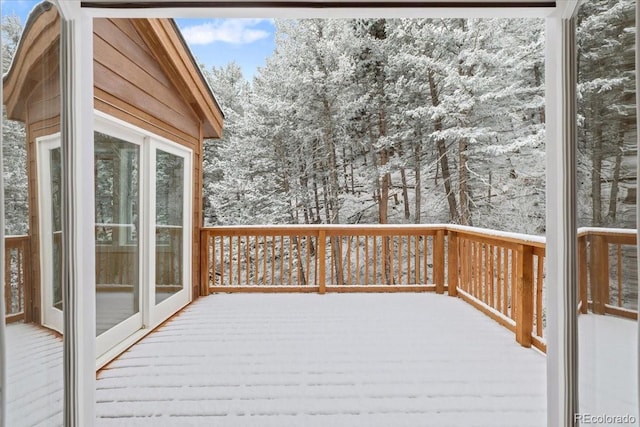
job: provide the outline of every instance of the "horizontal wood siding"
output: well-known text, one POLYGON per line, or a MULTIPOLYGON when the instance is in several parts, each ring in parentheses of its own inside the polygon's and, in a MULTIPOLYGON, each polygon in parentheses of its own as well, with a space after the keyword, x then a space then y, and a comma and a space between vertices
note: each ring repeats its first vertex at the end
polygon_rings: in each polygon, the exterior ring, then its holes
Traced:
POLYGON ((197 140, 199 136, 199 121, 194 111, 184 100, 182 95, 164 73, 160 65, 149 48, 141 43, 141 39, 134 35, 136 31, 129 19, 94 19, 94 78, 95 88, 103 91, 95 93, 96 98, 101 99, 101 93, 111 94, 118 99, 104 100, 108 103, 122 106, 124 110, 129 111, 127 105, 146 112, 152 117, 151 122, 168 130, 172 128, 180 134, 188 135, 197 140))

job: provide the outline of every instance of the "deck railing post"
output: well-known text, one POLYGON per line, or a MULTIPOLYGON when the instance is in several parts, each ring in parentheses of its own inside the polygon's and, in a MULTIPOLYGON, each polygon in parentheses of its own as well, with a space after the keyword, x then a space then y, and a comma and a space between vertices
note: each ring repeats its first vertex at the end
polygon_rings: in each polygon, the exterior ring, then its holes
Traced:
POLYGON ((449 231, 448 235, 448 292, 449 296, 457 296, 458 272, 458 250, 457 233, 449 231))
POLYGON ((531 335, 533 328, 533 247, 528 245, 518 245, 517 268, 516 325, 516 341, 524 347, 531 347, 531 335))
POLYGON ((587 260, 587 235, 578 236, 578 277, 579 289, 580 309, 580 313, 586 314, 588 310, 587 285, 587 277, 588 273, 587 260))
MULTIPOLYGON (((211 267, 209 264, 209 255, 210 235, 208 230, 202 230, 200 237, 200 273, 201 271, 200 280, 200 291, 202 296, 206 296, 209 295, 210 278, 210 273, 211 267)), ((215 270, 211 273, 215 279, 215 270)), ((212 260, 214 266, 215 264, 215 260, 212 260)))
POLYGON ((444 231, 445 230, 441 229, 437 231, 434 240, 433 270, 434 272, 434 280, 436 287, 436 294, 444 294, 444 262, 445 258, 444 247, 444 231))
POLYGON ((319 230, 318 236, 317 253, 319 264, 318 268, 319 280, 319 294, 326 294, 326 232, 323 230, 319 230))
POLYGON ((592 310, 594 314, 605 314, 605 305, 609 300, 609 264, 608 243, 605 237, 600 235, 590 235, 590 241, 591 245, 590 250, 590 262, 589 269, 591 292, 591 296, 593 303, 592 310))

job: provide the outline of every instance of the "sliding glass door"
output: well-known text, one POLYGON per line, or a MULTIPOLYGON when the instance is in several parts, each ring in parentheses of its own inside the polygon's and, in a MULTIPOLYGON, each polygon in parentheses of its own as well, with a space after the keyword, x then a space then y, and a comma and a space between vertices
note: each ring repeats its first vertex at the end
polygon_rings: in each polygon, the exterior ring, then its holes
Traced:
POLYGON ((140 268, 141 263, 139 230, 140 186, 140 145, 135 143, 136 138, 133 134, 129 141, 101 132, 95 132, 94 137, 95 161, 95 195, 96 286, 96 334, 98 338, 98 354, 103 353, 142 327, 141 285, 140 268))
POLYGON ((191 158, 189 151, 176 145, 161 141, 154 141, 152 145, 154 199, 152 204, 154 221, 152 237, 154 252, 154 294, 152 300, 152 323, 160 322, 189 301, 188 273, 190 264, 189 248, 191 226, 190 219, 192 193, 190 180, 191 158))
POLYGON ((94 144, 95 158, 96 319, 97 353, 100 357, 142 329, 155 327, 190 301, 190 288, 187 284, 190 277, 191 213, 192 186, 191 151, 178 145, 108 116, 98 113, 95 125, 94 144))

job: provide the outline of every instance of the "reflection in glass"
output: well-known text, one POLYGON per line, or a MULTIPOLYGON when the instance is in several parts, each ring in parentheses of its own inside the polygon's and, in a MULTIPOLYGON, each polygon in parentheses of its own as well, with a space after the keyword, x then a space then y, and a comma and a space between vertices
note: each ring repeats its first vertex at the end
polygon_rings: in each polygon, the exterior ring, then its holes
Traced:
POLYGON ((581 227, 578 231, 578 265, 580 292, 578 327, 579 411, 583 413, 638 417, 637 348, 638 281, 636 236, 637 140, 635 85, 635 0, 590 0, 581 4, 577 21, 578 81, 578 222, 581 227))
MULTIPOLYGON (((26 23, 13 13, 2 17, 2 41, 3 107, 2 116, 5 216, 7 237, 3 243, 7 249, 5 285, 10 301, 2 301, 8 309, 7 317, 0 320, 7 323, 5 341, 7 352, 6 367, 7 380, 5 421, 7 426, 61 426, 63 422, 63 362, 61 337, 44 326, 47 312, 55 311, 60 320, 62 305, 61 278, 61 162, 60 149, 51 149, 51 143, 60 131, 60 18, 55 6, 49 2, 41 2, 33 8, 26 23), (42 170, 50 170, 51 180, 39 185, 42 170), (40 211, 43 194, 51 200, 51 208, 40 211), (44 140, 49 144, 46 155, 39 149, 44 140), (46 265, 53 263, 52 274, 45 273, 46 265), (41 222, 52 224, 42 228, 41 222)), ((61 330, 60 321, 56 326, 61 330)))
POLYGON ((95 131, 95 177, 96 199, 95 203, 96 225, 96 335, 101 334, 140 311, 139 278, 139 241, 138 237, 139 221, 139 161, 140 151, 139 146, 95 131))
POLYGON ((156 154, 156 272, 156 305, 184 288, 182 270, 183 262, 183 234, 184 160, 180 157, 157 149, 156 154))

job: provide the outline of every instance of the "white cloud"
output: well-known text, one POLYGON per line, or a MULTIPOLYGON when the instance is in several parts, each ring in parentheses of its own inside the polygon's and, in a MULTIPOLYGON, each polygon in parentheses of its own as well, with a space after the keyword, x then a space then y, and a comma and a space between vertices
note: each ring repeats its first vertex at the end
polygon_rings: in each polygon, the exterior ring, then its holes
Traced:
POLYGON ((181 30, 185 39, 188 44, 199 45, 204 45, 213 43, 218 41, 233 44, 248 44, 269 37, 270 33, 262 29, 254 28, 260 23, 269 20, 261 19, 225 19, 212 22, 186 27, 181 30))

